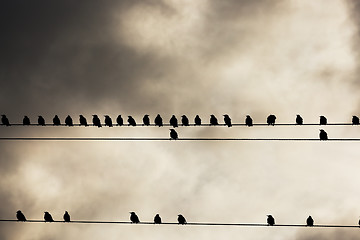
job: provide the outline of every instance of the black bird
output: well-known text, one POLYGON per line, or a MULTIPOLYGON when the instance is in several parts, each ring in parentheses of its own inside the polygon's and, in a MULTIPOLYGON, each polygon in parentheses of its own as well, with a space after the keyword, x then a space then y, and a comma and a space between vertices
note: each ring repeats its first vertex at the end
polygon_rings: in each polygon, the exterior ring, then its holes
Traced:
POLYGON ((267 223, 269 226, 273 226, 275 224, 275 220, 272 215, 267 215, 267 223))
POLYGON ((253 126, 253 122, 252 118, 248 115, 246 115, 245 124, 249 127, 253 126))
POLYGON ((196 115, 195 119, 194 120, 196 126, 201 125, 201 117, 200 119, 199 115, 196 115))
POLYGON ((113 127, 112 120, 108 115, 105 115, 105 126, 113 127))
POLYGON ((136 122, 134 118, 132 116, 128 116, 128 125, 131 126, 136 126, 136 122))
POLYGON ((185 126, 189 126, 189 119, 184 115, 180 116, 182 117, 181 122, 182 120, 182 125, 185 126))
POLYGON ((57 126, 61 125, 60 120, 58 116, 59 115, 55 115, 53 119, 53 125, 57 126))
POLYGON ((149 115, 145 114, 147 115, 144 115, 143 120, 143 125, 148 126, 150 125, 150 122, 149 115))
POLYGON ((162 223, 161 218, 158 213, 157 215, 156 213, 156 216, 154 218, 154 223, 157 224, 161 224, 162 223))
POLYGON ((226 114, 224 115, 222 116, 224 116, 224 120, 225 124, 229 127, 232 127, 231 118, 226 114))
POLYGON ((306 221, 308 227, 309 226, 313 226, 314 225, 314 221, 311 216, 309 216, 306 221))
POLYGON ((169 122, 171 126, 175 128, 178 127, 178 121, 176 117, 174 116, 176 115, 172 115, 172 116, 169 122))
POLYGON ((30 125, 30 120, 28 116, 24 116, 23 121, 23 125, 30 125))
POLYGON ((66 210, 63 216, 64 222, 70 222, 70 216, 68 212, 66 210))
POLYGON ((42 116, 38 116, 38 125, 43 126, 45 126, 45 120, 42 116))
POLYGON ((325 116, 320 116, 320 125, 326 125, 327 124, 327 120, 325 116))
POLYGON ((185 218, 180 214, 178 216, 178 223, 183 225, 186 224, 187 224, 187 222, 185 218))
POLYGON ((296 120, 296 124, 298 125, 302 125, 303 123, 303 118, 299 115, 297 115, 296 120))
POLYGON ((118 115, 117 119, 116 120, 116 121, 118 125, 118 126, 122 126, 123 124, 123 117, 122 119, 121 115, 118 115))
POLYGON ((138 216, 134 213, 136 212, 130 212, 131 216, 130 217, 131 222, 134 223, 139 223, 140 222, 138 216))
POLYGON ((8 117, 7 119, 6 115, 0 115, 2 116, 1 120, 3 125, 8 126, 12 125, 9 123, 8 117))
POLYGON ((94 126, 97 126, 98 128, 102 127, 99 117, 96 115, 92 115, 93 117, 92 121, 94 126))
POLYGON ((162 127, 163 125, 163 120, 160 115, 161 114, 158 114, 155 119, 154 121, 156 126, 162 127))
POLYGON ((360 227, 360 219, 358 222, 358 223, 360 227))
POLYGON ((267 124, 269 125, 273 125, 274 126, 275 125, 276 117, 275 115, 269 115, 267 118, 267 124))
POLYGON ((54 221, 50 213, 48 212, 44 212, 44 218, 45 222, 54 222, 54 221))
POLYGON ((320 133, 319 134, 320 140, 328 140, 328 136, 326 132, 322 129, 320 129, 320 133))
POLYGON ((23 222, 27 221, 27 220, 23 213, 19 210, 18 210, 16 214, 17 220, 19 221, 23 221, 23 222))
POLYGON ((174 130, 176 129, 170 129, 170 138, 176 140, 178 139, 178 135, 176 131, 174 130))
POLYGON ((359 121, 359 117, 355 116, 353 116, 352 119, 352 124, 355 125, 359 125, 360 124, 359 121))
POLYGON ((82 126, 82 125, 86 127, 87 125, 88 127, 87 119, 82 115, 80 115, 79 118, 80 126, 82 126))
POLYGON ((73 121, 71 117, 69 116, 71 115, 68 115, 65 120, 65 125, 71 127, 73 126, 73 121))
POLYGON ((216 117, 213 115, 211 115, 210 118, 210 125, 218 125, 218 121, 216 117))

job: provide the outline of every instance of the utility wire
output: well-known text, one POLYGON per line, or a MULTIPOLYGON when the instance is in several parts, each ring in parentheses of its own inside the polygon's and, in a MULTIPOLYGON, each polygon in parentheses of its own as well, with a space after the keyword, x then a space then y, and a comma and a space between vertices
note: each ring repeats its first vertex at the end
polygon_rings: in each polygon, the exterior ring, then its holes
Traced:
POLYGON ((360 138, 334 138, 326 140, 321 140, 318 138, 179 138, 176 140, 169 138, 136 138, 128 137, 126 138, 110 137, 54 137, 0 137, 0 141, 304 141, 321 142, 340 142, 338 141, 355 142, 360 141, 360 138))

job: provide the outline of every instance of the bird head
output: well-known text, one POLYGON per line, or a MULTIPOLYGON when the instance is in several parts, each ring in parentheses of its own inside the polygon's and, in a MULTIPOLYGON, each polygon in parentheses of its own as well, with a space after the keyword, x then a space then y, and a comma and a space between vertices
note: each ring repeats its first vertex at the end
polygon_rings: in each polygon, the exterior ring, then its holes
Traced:
POLYGON ((143 115, 148 117, 150 115, 147 114, 143 115))
POLYGON ((17 213, 21 213, 20 209, 19 211, 18 209, 17 213))
POLYGON ((298 115, 297 113, 297 117, 300 117, 299 113, 298 115))
POLYGON ((65 211, 66 214, 68 214, 68 211, 65 211))
POLYGON ((93 117, 97 117, 97 115, 92 115, 93 117))
POLYGON ((132 215, 136 213, 134 212, 128 212, 132 215))
POLYGON ((187 117, 184 115, 180 116, 183 117, 187 117))

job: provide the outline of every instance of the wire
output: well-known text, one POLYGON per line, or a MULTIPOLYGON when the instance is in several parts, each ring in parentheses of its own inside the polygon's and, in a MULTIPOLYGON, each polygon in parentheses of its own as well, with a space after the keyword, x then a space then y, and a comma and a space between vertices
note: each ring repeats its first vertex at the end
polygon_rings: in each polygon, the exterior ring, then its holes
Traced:
POLYGON ((0 137, 0 141, 308 141, 335 142, 342 141, 351 142, 360 141, 360 138, 334 138, 326 140, 321 140, 318 138, 180 138, 176 140, 169 138, 120 138, 116 137, 114 138, 108 137, 110 138, 100 137, 0 137))

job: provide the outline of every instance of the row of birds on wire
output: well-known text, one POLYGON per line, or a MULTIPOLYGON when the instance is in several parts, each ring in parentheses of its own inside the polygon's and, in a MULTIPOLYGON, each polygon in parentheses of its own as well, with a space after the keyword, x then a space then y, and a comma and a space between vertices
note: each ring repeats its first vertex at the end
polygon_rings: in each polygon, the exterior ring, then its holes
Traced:
MULTIPOLYGON (((216 116, 214 115, 210 115, 210 126, 222 125, 232 127, 232 121, 228 114, 224 114, 223 117, 224 124, 220 124, 216 116)), ((109 115, 104 115, 104 125, 108 127, 119 126, 125 125, 124 120, 121 115, 118 115, 116 119, 116 123, 115 125, 109 115)), ((102 127, 103 125, 98 115, 92 115, 92 126, 102 127)), ((180 125, 178 119, 173 114, 169 121, 170 126, 174 128, 178 127, 180 125)), ((160 113, 155 117, 154 122, 155 126, 161 127, 164 125, 162 116, 161 118, 160 113)), ((83 115, 79 115, 79 126, 90 126, 87 120, 83 115)), ((181 126, 190 126, 190 121, 186 115, 181 115, 181 126)), ((142 126, 151 126, 149 115, 145 114, 142 120, 142 126)), ((267 117, 267 124, 275 126, 276 116, 272 114, 267 117)), ((132 116, 128 116, 127 123, 128 126, 137 126, 136 120, 132 116)), ((11 126, 10 122, 6 115, 2 115, 1 120, 2 125, 7 126, 11 126)), ((53 126, 58 126, 62 125, 60 118, 56 114, 52 121, 53 126)), ((65 126, 74 126, 73 118, 69 115, 65 119, 65 126)), ((199 126, 203 124, 201 118, 197 114, 194 119, 194 126, 199 126)), ((245 119, 245 124, 249 127, 253 126, 253 120, 248 114, 245 119)), ((41 126, 45 126, 47 125, 45 120, 42 116, 38 116, 37 125, 41 126)), ((28 116, 24 116, 22 123, 22 125, 26 126, 31 124, 30 118, 28 116)), ((303 125, 303 119, 300 115, 296 115, 295 124, 299 125, 303 125)), ((352 120, 352 125, 359 125, 360 123, 359 117, 353 115, 352 120)), ((320 116, 319 125, 327 125, 327 118, 324 116, 320 116)))

